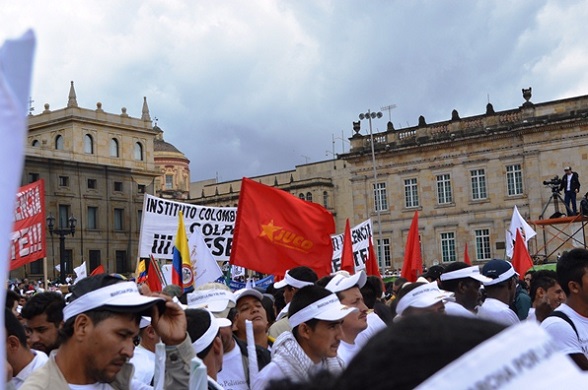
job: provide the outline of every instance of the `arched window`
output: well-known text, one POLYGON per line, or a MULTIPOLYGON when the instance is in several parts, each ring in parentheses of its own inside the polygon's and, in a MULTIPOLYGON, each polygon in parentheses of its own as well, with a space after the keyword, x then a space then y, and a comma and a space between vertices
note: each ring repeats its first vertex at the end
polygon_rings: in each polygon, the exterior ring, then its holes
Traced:
POLYGON ((55 149, 58 150, 63 150, 64 148, 64 139, 62 135, 57 135, 57 137, 55 139, 55 149))
POLYGON ((40 142, 38 140, 34 140, 32 143, 32 147, 40 147, 40 142))
POLYGON ((134 151, 134 156, 135 160, 142 161, 143 159, 143 147, 141 143, 136 141, 134 151))
POLYGON ((299 196, 300 199, 305 200, 305 196, 304 193, 300 193, 299 196))
POLYGON ((88 154, 93 154, 94 150, 93 149, 93 139, 91 135, 87 134, 84 137, 84 152, 88 154))
POLYGON ((329 199, 328 193, 329 192, 325 191, 323 193, 323 206, 326 208, 328 208, 328 197, 329 199))
POLYGON ((306 200, 308 201, 312 201, 313 200, 312 198, 312 194, 311 192, 307 192, 306 196, 306 200))
POLYGON ((110 156, 113 157, 119 157, 119 144, 117 139, 113 138, 110 141, 110 156))

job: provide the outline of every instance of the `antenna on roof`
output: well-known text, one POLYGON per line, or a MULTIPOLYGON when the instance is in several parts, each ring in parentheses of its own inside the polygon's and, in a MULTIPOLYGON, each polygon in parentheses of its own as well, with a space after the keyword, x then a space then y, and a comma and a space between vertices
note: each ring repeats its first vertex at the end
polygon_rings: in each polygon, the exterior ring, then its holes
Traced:
POLYGON ((389 122, 391 122, 391 110, 397 107, 395 104, 391 104, 393 105, 384 106, 386 107, 381 107, 381 110, 384 111, 388 111, 389 115, 389 122))
POLYGON ((29 102, 28 100, 29 106, 29 115, 33 115, 33 112, 35 109, 32 104, 34 103, 34 99, 33 101, 32 97, 29 97, 29 102))

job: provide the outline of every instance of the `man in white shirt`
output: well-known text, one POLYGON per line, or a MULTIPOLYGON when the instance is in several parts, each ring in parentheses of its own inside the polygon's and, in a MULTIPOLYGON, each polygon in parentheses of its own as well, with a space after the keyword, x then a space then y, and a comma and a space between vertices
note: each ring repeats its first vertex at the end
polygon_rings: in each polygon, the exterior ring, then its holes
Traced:
POLYGON ((549 333, 559 345, 563 352, 569 355, 579 368, 588 371, 588 250, 581 248, 577 248, 563 254, 559 260, 556 269, 558 281, 567 298, 560 306, 541 323, 541 327, 549 333))
POLYGON ((450 264, 445 268, 445 272, 440 277, 440 288, 454 294, 453 299, 448 299, 445 303, 445 314, 452 315, 475 318, 475 310, 479 302, 479 296, 481 283, 493 280, 481 274, 478 265, 471 266, 463 262, 455 262, 450 264))
POLYGON ((151 324, 151 317, 143 316, 140 321, 139 327, 140 329, 138 339, 139 343, 135 348, 133 356, 129 361, 135 368, 133 376, 134 379, 151 386, 153 383, 155 364, 155 348, 160 339, 155 330, 151 324))
POLYGON ((539 322, 541 322, 562 303, 565 302, 566 297, 563 290, 557 281, 557 275, 555 271, 549 270, 542 270, 534 272, 530 285, 530 296, 532 300, 532 306, 529 310, 529 314, 526 320, 533 320, 539 322))
POLYGON ((494 259, 487 262, 483 267, 481 273, 492 280, 483 282, 486 294, 486 298, 478 310, 477 314, 479 318, 499 323, 508 326, 521 322, 514 311, 508 307, 514 300, 518 276, 515 271, 510 262, 499 259, 494 259))
POLYGON ((336 294, 341 304, 358 309, 357 313, 347 316, 343 322, 342 327, 342 336, 338 351, 338 355, 347 366, 352 359, 361 347, 356 341, 357 336, 368 327, 367 318, 368 309, 364 302, 360 289, 365 285, 367 277, 364 271, 360 271, 351 276, 344 271, 325 277, 319 280, 317 284, 336 294))
POLYGON ((47 355, 40 351, 35 351, 28 348, 26 334, 23 326, 9 309, 5 309, 6 348, 6 357, 8 362, 11 366, 13 371, 13 378, 9 381, 17 390, 30 374, 45 363, 48 359, 47 355))

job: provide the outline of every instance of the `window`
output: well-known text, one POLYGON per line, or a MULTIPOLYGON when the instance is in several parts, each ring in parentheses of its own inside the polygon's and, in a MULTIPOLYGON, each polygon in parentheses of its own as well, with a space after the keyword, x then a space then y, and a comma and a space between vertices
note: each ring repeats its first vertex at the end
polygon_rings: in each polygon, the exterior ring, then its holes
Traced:
POLYGON ((65 271, 66 274, 70 274, 73 273, 73 266, 72 268, 73 260, 73 250, 71 249, 66 249, 64 253, 64 257, 65 271))
POLYGON ((299 196, 300 199, 305 200, 305 196, 304 193, 300 193, 299 196))
POLYGON ((101 254, 100 250, 89 250, 89 268, 90 272, 94 271, 101 263, 101 254))
POLYGON ((88 206, 87 211, 87 229, 97 229, 98 208, 93 206, 88 206))
POLYGON ((134 156, 135 160, 142 161, 143 159, 143 147, 141 143, 137 142, 135 143, 134 152, 134 156))
POLYGON ((522 169, 520 164, 514 164, 512 165, 508 165, 506 168, 507 190, 508 196, 512 196, 519 195, 523 194, 522 173, 522 169))
POLYGON ((381 263, 380 259, 381 255, 381 251, 380 244, 382 241, 383 245, 384 265, 386 267, 390 267, 391 265, 390 239, 385 238, 381 240, 379 238, 377 241, 377 253, 376 255, 379 261, 378 262, 378 267, 379 267, 381 263))
POLYGON ((69 177, 67 176, 59 176, 59 186, 62 187, 69 187, 69 177))
POLYGON ((124 209, 115 208, 114 211, 114 230, 118 231, 122 231, 124 226, 123 225, 124 209))
POLYGON ((58 150, 63 150, 64 148, 64 139, 62 135, 57 135, 57 137, 55 139, 55 149, 58 150))
POLYGON ((32 147, 40 147, 40 142, 38 140, 34 140, 32 143, 32 147))
POLYGON ((115 250, 116 266, 116 273, 123 274, 129 272, 128 267, 126 252, 127 251, 123 251, 117 250, 116 252, 115 250))
POLYGON ((436 176, 437 184, 437 196, 438 204, 449 204, 453 201, 452 197, 451 180, 449 174, 442 174, 436 176))
POLYGON ((312 194, 311 192, 307 192, 306 195, 306 201, 312 201, 313 199, 312 194))
POLYGON ((114 184, 114 191, 118 192, 122 192, 123 190, 123 183, 119 181, 115 181, 114 184))
POLYGON ((36 261, 30 263, 30 273, 33 274, 42 274, 43 272, 43 259, 40 259, 36 261))
POLYGON ((173 175, 165 175, 165 188, 166 190, 170 190, 173 189, 173 175))
POLYGON ((476 260, 491 260, 490 245, 490 234, 489 229, 475 229, 476 249, 476 260))
POLYGON ((324 191, 323 194, 323 206, 326 208, 328 208, 328 205, 329 201, 328 203, 329 196, 327 191, 324 191))
POLYGON ((97 187, 97 180, 95 179, 87 179, 87 188, 90 189, 96 189, 97 187))
POLYGON ((471 181, 472 199, 476 200, 487 199, 486 180, 485 173, 484 169, 477 169, 473 170, 470 170, 471 181))
POLYGON ((442 262, 452 262, 456 261, 456 257, 455 234, 454 232, 447 232, 445 233, 441 233, 441 246, 442 262))
POLYGON ((405 204, 405 207, 408 208, 418 207, 419 205, 418 190, 417 181, 416 177, 411 179, 405 179, 404 182, 405 204))
POLYGON ((113 138, 110 141, 110 156, 113 157, 119 157, 119 143, 117 139, 113 138))
POLYGON ((31 183, 32 183, 39 180, 40 176, 39 173, 34 173, 30 172, 29 174, 28 172, 28 182, 31 183))
POLYGON ((91 135, 87 134, 84 137, 84 153, 88 154, 92 154, 94 153, 93 146, 93 139, 91 135))
POLYGON ((137 188, 138 193, 140 194, 144 194, 146 190, 146 186, 142 184, 139 184, 137 188))
POLYGON ((70 206, 68 205, 59 205, 58 210, 59 215, 58 216, 58 222, 57 220, 58 225, 54 228, 57 229, 67 229, 69 228, 70 206))
POLYGON ((388 209, 387 200, 386 187, 386 183, 382 182, 380 183, 376 183, 373 185, 374 195, 374 201, 375 201, 374 205, 375 211, 383 211, 388 209))

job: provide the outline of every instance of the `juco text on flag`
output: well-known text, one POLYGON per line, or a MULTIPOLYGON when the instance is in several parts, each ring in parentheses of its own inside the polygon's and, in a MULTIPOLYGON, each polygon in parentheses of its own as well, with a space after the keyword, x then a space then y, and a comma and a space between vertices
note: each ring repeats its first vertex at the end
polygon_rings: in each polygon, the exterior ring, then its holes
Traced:
POLYGON ((280 189, 267 186, 243 177, 240 193, 238 209, 231 254, 231 264, 237 265, 263 273, 281 276, 289 269, 304 265, 313 269, 319 277, 330 274, 333 249, 330 235, 334 233, 335 226, 332 214, 319 204, 303 200, 280 189))
POLYGON ((194 275, 188 245, 188 241, 184 223, 183 214, 180 210, 178 214, 178 227, 173 250, 172 271, 172 284, 182 287, 184 293, 193 291, 194 275))

